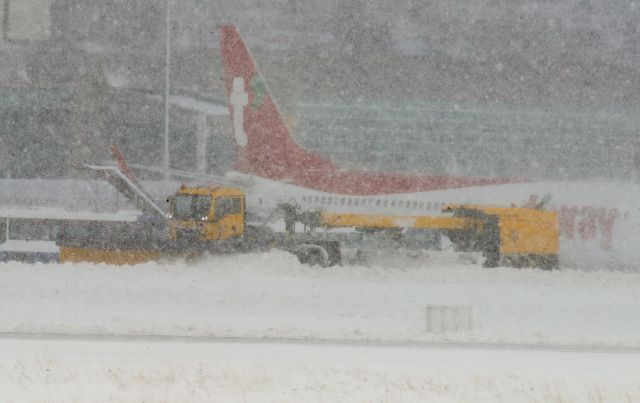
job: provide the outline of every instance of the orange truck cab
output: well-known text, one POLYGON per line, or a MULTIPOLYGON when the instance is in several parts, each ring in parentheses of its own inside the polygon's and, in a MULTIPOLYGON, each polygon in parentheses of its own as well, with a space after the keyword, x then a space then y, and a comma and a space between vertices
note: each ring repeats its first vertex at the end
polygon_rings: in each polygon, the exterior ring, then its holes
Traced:
POLYGON ((245 234, 245 196, 242 189, 222 187, 182 187, 168 200, 170 204, 169 223, 170 238, 175 241, 202 242, 211 242, 228 240, 240 238, 245 234))

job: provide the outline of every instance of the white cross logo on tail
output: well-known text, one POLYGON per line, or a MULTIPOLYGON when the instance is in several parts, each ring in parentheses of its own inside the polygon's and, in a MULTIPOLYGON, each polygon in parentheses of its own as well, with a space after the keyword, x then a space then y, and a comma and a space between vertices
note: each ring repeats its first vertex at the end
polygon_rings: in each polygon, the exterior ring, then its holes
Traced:
POLYGON ((244 108, 248 103, 248 93, 244 89, 244 79, 241 77, 234 77, 232 84, 232 92, 230 96, 230 101, 233 111, 233 129, 235 138, 238 145, 243 147, 247 145, 248 138, 244 130, 244 108))

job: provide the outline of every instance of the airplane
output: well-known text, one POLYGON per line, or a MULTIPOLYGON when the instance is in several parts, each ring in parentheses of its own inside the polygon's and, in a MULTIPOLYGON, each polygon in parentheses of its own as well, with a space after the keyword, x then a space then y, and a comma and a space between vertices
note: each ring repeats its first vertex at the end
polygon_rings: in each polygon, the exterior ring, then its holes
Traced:
MULTIPOLYGON (((558 212, 560 235, 560 267, 637 270, 640 256, 636 246, 640 240, 640 185, 626 182, 548 182, 511 178, 486 178, 442 175, 419 175, 348 171, 340 169, 338 165, 304 148, 295 142, 251 54, 234 25, 224 25, 219 28, 219 40, 228 98, 228 108, 236 154, 234 169, 223 176, 169 170, 170 175, 198 181, 243 187, 246 194, 247 210, 254 213, 254 221, 269 217, 279 203, 295 203, 303 210, 323 209, 330 212, 405 215, 439 215, 444 204, 465 203, 511 206, 518 205, 547 208, 558 212)), ((163 168, 158 168, 126 163, 120 152, 113 152, 119 173, 108 167, 99 168, 121 183, 136 183, 130 168, 164 172, 163 168)), ((137 201, 153 198, 160 200, 180 185, 178 181, 162 182, 148 193, 141 190, 137 201)), ((163 209, 161 202, 156 202, 156 206, 147 206, 150 211, 163 209)))
POLYGON ((240 172, 252 174, 265 178, 278 181, 284 181, 306 188, 340 194, 365 195, 421 192, 433 190, 515 182, 515 179, 493 178, 483 178, 443 175, 418 175, 346 171, 341 169, 332 162, 304 149, 293 140, 262 76, 259 72, 253 59, 235 27, 231 24, 219 27, 220 46, 229 100, 231 118, 237 154, 235 169, 240 172))
POLYGON ((636 271, 640 255, 635 246, 640 242, 640 186, 634 183, 616 182, 548 182, 509 178, 486 178, 440 175, 418 175, 348 171, 340 169, 336 164, 300 146, 293 138, 252 56, 234 25, 221 25, 219 29, 219 43, 229 104, 229 113, 236 152, 235 170, 226 175, 227 180, 239 180, 251 185, 247 192, 247 203, 250 210, 267 212, 278 203, 293 201, 303 209, 321 209, 329 211, 399 214, 440 214, 441 207, 448 203, 468 203, 512 206, 545 207, 558 212, 561 241, 560 264, 581 268, 622 268, 636 271))

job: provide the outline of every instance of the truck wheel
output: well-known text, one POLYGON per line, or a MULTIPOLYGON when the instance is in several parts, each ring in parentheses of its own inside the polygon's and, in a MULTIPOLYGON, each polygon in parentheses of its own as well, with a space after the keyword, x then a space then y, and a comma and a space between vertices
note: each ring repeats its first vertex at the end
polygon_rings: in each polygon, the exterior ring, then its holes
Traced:
POLYGON ((303 264, 307 264, 309 260, 308 256, 306 252, 295 252, 296 256, 298 259, 299 263, 303 264))
POLYGON ((310 250, 308 253, 308 264, 311 266, 315 266, 317 265, 322 267, 326 267, 327 263, 320 251, 316 250, 310 250))
POLYGON ((308 245, 302 245, 295 253, 300 263, 305 264, 312 266, 316 266, 327 267, 331 265, 328 252, 320 246, 311 244, 312 245, 306 244, 308 245))

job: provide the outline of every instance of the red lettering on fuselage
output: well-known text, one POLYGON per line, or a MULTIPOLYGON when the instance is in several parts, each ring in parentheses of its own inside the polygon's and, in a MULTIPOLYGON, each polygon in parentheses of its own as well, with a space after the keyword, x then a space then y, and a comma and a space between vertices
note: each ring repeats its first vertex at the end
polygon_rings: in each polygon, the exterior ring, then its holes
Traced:
POLYGON ((612 245, 613 241, 613 226, 615 221, 619 216, 619 211, 615 208, 607 211, 602 207, 602 213, 599 217, 599 224, 602 230, 602 234, 601 245, 603 249, 610 249, 612 245))
POLYGON ((589 206, 583 206, 580 211, 578 224, 577 225, 577 229, 581 239, 586 240, 592 240, 596 238, 596 234, 597 230, 596 225, 597 220, 596 213, 597 210, 593 207, 589 206))
POLYGON ((576 218, 579 210, 576 206, 569 207, 564 205, 557 210, 558 218, 559 232, 561 236, 565 236, 569 239, 574 239, 574 230, 576 218))
MULTIPOLYGON (((615 208, 610 209, 600 208, 596 208, 592 206, 571 206, 563 205, 559 207, 552 205, 551 210, 557 211, 558 215, 559 235, 568 239, 573 239, 577 236, 583 240, 592 240, 599 239, 601 248, 607 250, 611 249, 613 242, 613 228, 616 221, 620 216, 620 212, 615 208)), ((535 203, 537 196, 532 195, 524 206, 527 207, 535 203)), ((626 212, 623 217, 627 218, 626 212)))

